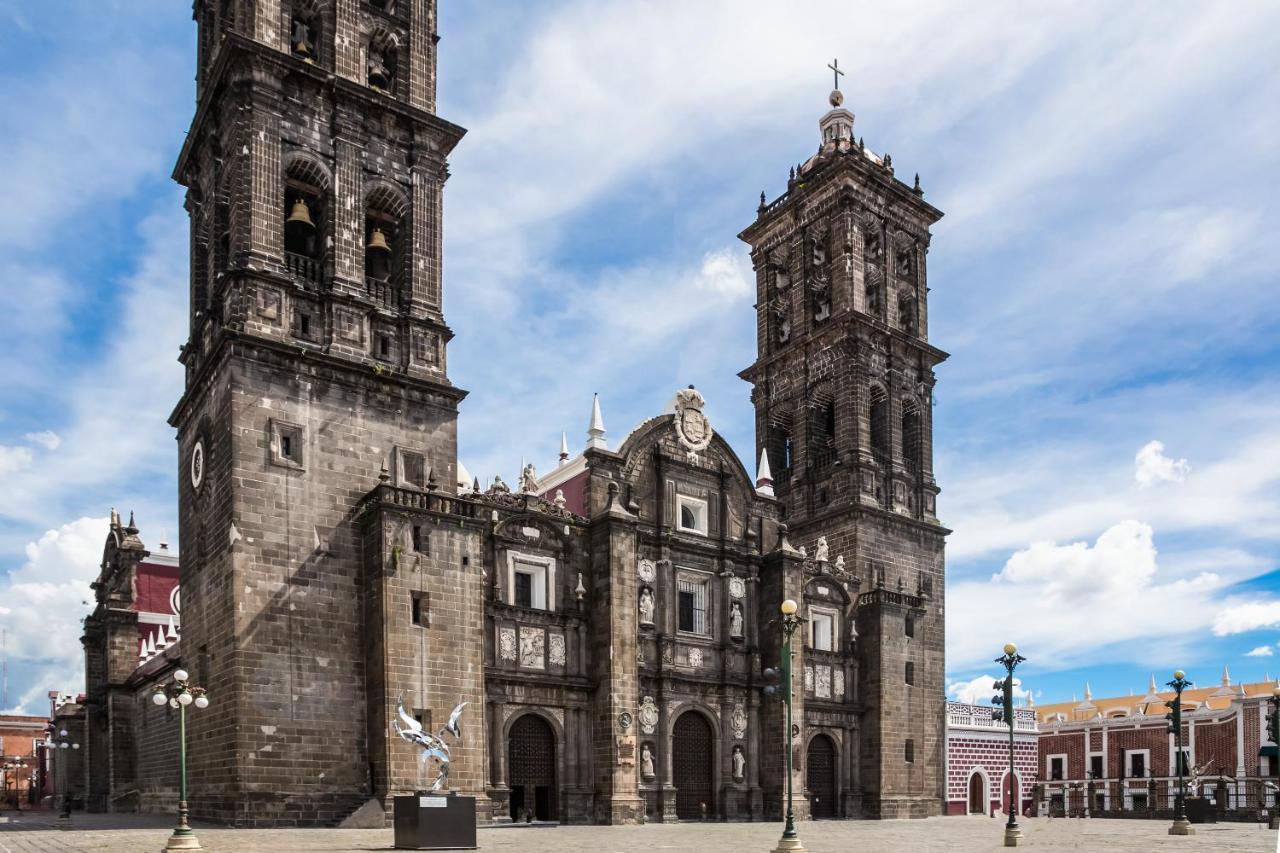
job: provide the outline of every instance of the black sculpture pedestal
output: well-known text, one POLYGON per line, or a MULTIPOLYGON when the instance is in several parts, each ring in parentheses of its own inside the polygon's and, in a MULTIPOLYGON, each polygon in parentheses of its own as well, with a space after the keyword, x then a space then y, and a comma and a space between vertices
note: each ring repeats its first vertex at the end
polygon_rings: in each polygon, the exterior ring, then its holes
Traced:
POLYGON ((422 850, 474 849, 477 845, 476 836, 476 802, 474 797, 422 793, 417 795, 395 796, 394 801, 394 848, 399 849, 422 850))

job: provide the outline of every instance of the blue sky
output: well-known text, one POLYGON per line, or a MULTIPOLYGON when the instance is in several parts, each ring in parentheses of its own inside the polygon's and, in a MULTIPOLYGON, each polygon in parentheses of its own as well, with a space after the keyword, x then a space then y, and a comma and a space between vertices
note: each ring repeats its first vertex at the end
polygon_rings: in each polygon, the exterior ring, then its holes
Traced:
MULTIPOLYGON (((562 428, 580 446, 595 390, 614 442, 690 382, 705 393, 713 425, 751 458, 749 388, 735 376, 754 356, 750 263, 735 234, 751 221, 760 192, 781 193, 788 168, 813 153, 830 80, 825 64, 838 55, 856 132, 874 151, 891 153, 900 176, 920 172, 928 199, 946 212, 930 249, 930 339, 953 356, 939 371, 935 423, 941 518, 949 525, 948 666, 955 693, 968 694, 1009 638, 1026 653, 1025 680, 1040 703, 1068 698, 1090 680, 1096 696, 1144 689, 1148 674, 1181 666, 1201 681, 1280 674, 1280 405, 1275 368, 1280 361, 1280 251, 1265 224, 1277 217, 1280 10, 1273 4, 1132 3, 962 4, 757 3, 441 2, 440 114, 470 130, 455 153, 446 199, 446 312, 455 331, 449 372, 470 393, 460 421, 462 459, 477 475, 514 477, 521 458, 552 465, 562 428)), ((167 178, 193 110, 194 28, 187 3, 60 1, 37 20, 30 4, 0 0, 0 572, 0 626, 8 629, 9 705, 38 710, 45 690, 78 684, 79 631, 112 505, 135 512, 148 545, 176 536, 175 447, 165 419, 181 388, 176 356, 186 321, 186 232, 180 192, 167 178)))

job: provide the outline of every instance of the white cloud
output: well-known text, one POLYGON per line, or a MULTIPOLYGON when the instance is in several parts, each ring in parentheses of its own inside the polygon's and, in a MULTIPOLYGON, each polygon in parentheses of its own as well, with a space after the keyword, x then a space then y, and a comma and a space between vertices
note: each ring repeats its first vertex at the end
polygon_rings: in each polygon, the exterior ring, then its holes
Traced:
POLYGON ((1258 646, 1248 652, 1246 652, 1244 656, 1249 657, 1268 657, 1273 656, 1273 649, 1269 646, 1258 646))
POLYGON ((948 664, 959 671, 979 666, 1006 642, 1013 641, 1039 669, 1062 669, 1086 660, 1108 646, 1128 648, 1132 652, 1160 648, 1162 652, 1209 626, 1212 610, 1205 605, 1222 586, 1220 578, 1207 572, 1193 578, 1161 582, 1152 527, 1132 519, 1112 525, 1093 544, 1036 542, 1011 556, 1001 571, 986 581, 959 581, 948 590, 948 664))
POLYGON ((23 436, 24 440, 30 443, 39 445, 47 450, 56 450, 61 443, 61 438, 57 433, 50 430, 28 433, 23 436))
MULTIPOLYGON (((967 681, 963 680, 948 682, 946 689, 947 696, 955 701, 971 704, 982 705, 988 705, 997 692, 993 686, 995 682, 1003 680, 1004 676, 997 676, 982 674, 967 681)), ((1016 699, 1026 700, 1032 691, 1023 688, 1021 679, 1014 677, 1014 694, 1016 699)))
POLYGON ((83 652, 80 642, 82 617, 90 613, 94 595, 89 585, 97 577, 109 519, 84 517, 49 530, 25 547, 25 563, 0 578, 0 600, 5 602, 0 622, 7 630, 9 659, 21 665, 30 680, 20 693, 18 710, 28 713, 43 713, 42 699, 50 688, 79 693, 83 684, 83 652))
POLYGON ((1152 440, 1139 449, 1135 457, 1135 479, 1139 487, 1144 488, 1163 482, 1183 482, 1191 470, 1187 459, 1174 459, 1164 454, 1164 444, 1157 440, 1152 440))
POLYGON ((1218 636, 1227 636, 1264 628, 1280 626, 1280 601, 1242 603, 1227 607, 1219 611, 1213 621, 1213 633, 1218 636))
POLYGON ((34 457, 32 451, 25 447, 15 447, 0 445, 0 474, 9 475, 13 474, 29 467, 34 457))

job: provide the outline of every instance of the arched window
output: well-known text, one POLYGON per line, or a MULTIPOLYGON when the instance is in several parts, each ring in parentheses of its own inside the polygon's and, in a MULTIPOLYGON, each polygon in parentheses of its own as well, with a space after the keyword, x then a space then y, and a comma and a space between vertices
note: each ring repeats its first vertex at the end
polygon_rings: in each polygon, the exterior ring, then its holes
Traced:
POLYGON ((810 391, 809 461, 815 469, 822 469, 831 465, 836 459, 836 409, 834 396, 828 389, 819 387, 810 391))
POLYGON ((322 17, 312 3, 307 0, 294 0, 291 10, 289 44, 292 53, 307 62, 316 62, 319 57, 321 42, 322 17))
POLYGON ((775 483, 785 483, 789 481, 794 463, 794 444, 791 417, 789 413, 779 413, 774 416, 770 428, 769 457, 773 467, 773 475, 775 483))
POLYGON ((869 400, 869 421, 870 443, 873 456, 882 466, 888 467, 891 455, 890 436, 889 401, 884 390, 878 386, 871 386, 869 400))
POLYGON ((897 315, 899 328, 907 335, 914 336, 918 334, 917 311, 917 304, 914 292, 906 289, 899 291, 897 302, 897 315))
POLYGON ((918 473, 920 465, 921 445, 921 432, 919 407, 913 401, 908 400, 903 402, 901 421, 900 442, 901 458, 907 470, 913 474, 918 473))
POLYGON ((312 283, 319 283, 325 277, 328 227, 328 176, 318 164, 305 158, 295 158, 287 168, 283 202, 284 214, 284 250, 286 266, 293 275, 312 283))
POLYGON ((400 61, 398 40, 394 34, 384 31, 377 31, 371 37, 367 47, 367 82, 371 88, 389 94, 396 94, 400 61))

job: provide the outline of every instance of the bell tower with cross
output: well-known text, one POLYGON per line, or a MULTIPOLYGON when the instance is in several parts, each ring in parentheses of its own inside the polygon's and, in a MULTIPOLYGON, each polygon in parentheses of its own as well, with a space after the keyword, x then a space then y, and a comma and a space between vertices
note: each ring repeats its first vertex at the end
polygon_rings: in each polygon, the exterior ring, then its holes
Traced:
POLYGON ((766 454, 792 543, 814 555, 820 537, 833 562, 808 562, 812 589, 839 583, 850 597, 837 650, 857 689, 842 696, 806 694, 807 725, 842 728, 844 816, 916 817, 939 813, 945 796, 943 569, 945 529, 937 520, 932 451, 932 393, 935 367, 947 357, 928 340, 926 262, 931 227, 943 214, 925 200, 917 177, 911 184, 897 178, 891 155, 877 153, 854 134, 855 115, 845 107, 838 61, 827 65, 834 78, 816 152, 790 170, 785 191, 771 201, 762 193, 755 221, 738 236, 750 245, 757 283, 757 360, 740 375, 753 385, 758 455, 766 454), (831 568, 842 557, 843 575, 831 568))
MULTIPOLYGON (((448 156, 465 131, 436 115, 436 0, 195 0, 198 46, 195 114, 173 175, 185 188, 191 224, 190 332, 180 356, 187 382, 170 420, 178 434, 184 664, 227 712, 192 716, 193 817, 259 825, 334 824, 371 799, 387 797, 391 748, 382 743, 398 689, 414 684, 403 672, 392 685, 387 661, 414 660, 416 644, 366 630, 366 611, 381 606, 408 626, 409 606, 368 601, 357 509, 361 498, 381 482, 409 492, 456 493, 456 408, 465 395, 448 378, 446 348, 452 334, 442 314, 442 216, 448 156)), ((472 673, 439 698, 417 690, 418 707, 438 720, 461 698, 483 707, 481 650, 460 641, 436 657, 443 672, 472 673)), ((472 741, 476 754, 458 762, 453 789, 484 796, 484 737, 472 741)), ((458 600, 461 583, 450 570, 421 580, 458 600)), ((456 607, 479 608, 479 596, 456 607)))

